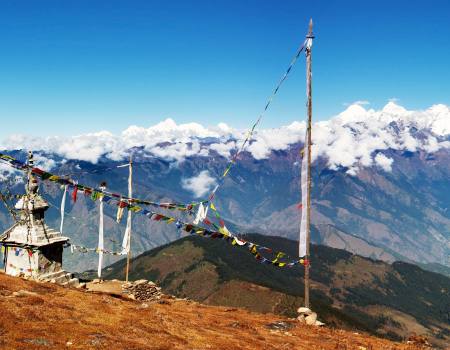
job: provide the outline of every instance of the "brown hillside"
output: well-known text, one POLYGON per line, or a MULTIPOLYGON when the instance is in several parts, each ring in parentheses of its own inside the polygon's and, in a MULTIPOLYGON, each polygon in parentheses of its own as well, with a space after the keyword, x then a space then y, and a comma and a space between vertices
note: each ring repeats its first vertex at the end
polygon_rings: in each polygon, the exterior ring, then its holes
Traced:
POLYGON ((415 345, 396 343, 362 334, 324 328, 320 329, 301 325, 295 321, 270 314, 258 314, 240 309, 208 306, 185 300, 166 299, 156 304, 145 304, 111 295, 64 288, 55 285, 38 283, 0 274, 0 305, 2 309, 2 316, 0 320, 0 349, 7 349, 322 349, 326 350, 347 349, 421 349, 415 345), (282 320, 281 326, 276 324, 282 320))

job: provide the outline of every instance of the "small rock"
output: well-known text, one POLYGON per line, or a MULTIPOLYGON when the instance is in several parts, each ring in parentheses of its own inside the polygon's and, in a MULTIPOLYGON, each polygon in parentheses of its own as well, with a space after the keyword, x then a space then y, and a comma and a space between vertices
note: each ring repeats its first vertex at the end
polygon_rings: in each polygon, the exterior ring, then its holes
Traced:
POLYGON ((310 309, 306 307, 299 307, 297 310, 297 311, 299 314, 303 314, 310 315, 312 313, 311 309, 310 309))
POLYGON ((305 317, 305 321, 307 325, 315 325, 315 324, 317 320, 317 314, 314 312, 311 313, 311 314, 305 317))
POLYGON ((276 321, 278 322, 271 323, 266 325, 266 328, 274 330, 289 330, 293 328, 294 326, 292 323, 283 321, 276 321))
POLYGON ((39 294, 34 292, 24 290, 20 290, 17 292, 13 292, 12 295, 16 297, 31 296, 36 296, 39 294))
POLYGON ((47 347, 53 344, 54 343, 44 338, 34 338, 32 339, 23 339, 24 342, 29 343, 35 345, 47 347))
POLYGON ((304 323, 305 323, 305 316, 302 314, 298 316, 297 319, 299 322, 304 323))
POLYGON ((75 287, 78 289, 86 289, 86 283, 80 283, 75 287))
POLYGON ((148 282, 147 280, 143 279, 139 280, 138 280, 134 282, 134 286, 135 285, 147 284, 148 282))

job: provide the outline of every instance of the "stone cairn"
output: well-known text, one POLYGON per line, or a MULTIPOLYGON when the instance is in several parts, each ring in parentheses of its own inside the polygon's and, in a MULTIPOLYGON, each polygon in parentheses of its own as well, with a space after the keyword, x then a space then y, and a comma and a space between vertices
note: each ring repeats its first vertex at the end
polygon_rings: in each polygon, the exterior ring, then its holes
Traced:
POLYGON ((129 282, 122 285, 123 293, 133 300, 144 301, 156 301, 160 300, 162 296, 161 289, 153 282, 142 279, 143 280, 138 280, 134 282, 129 282))
POLYGON ((322 326, 325 324, 324 323, 317 320, 317 313, 313 312, 313 311, 306 307, 299 307, 297 311, 299 314, 298 318, 297 316, 298 321, 299 321, 304 324, 316 326, 322 326))

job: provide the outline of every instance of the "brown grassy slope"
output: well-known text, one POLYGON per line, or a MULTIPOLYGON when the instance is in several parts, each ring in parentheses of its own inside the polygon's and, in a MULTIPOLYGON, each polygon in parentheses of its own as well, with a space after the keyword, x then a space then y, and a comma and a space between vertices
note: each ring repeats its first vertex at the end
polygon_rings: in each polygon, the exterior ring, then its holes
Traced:
POLYGON ((412 345, 400 344, 362 334, 324 328, 320 329, 301 325, 296 322, 270 314, 263 315, 239 309, 207 306, 193 302, 178 300, 168 300, 164 303, 151 304, 144 308, 141 303, 104 294, 94 294, 78 290, 68 289, 49 284, 41 284, 0 274, 0 306, 2 310, 0 321, 0 349, 214 349, 365 349, 420 349, 412 345), (267 325, 281 320, 292 323, 293 328, 286 330, 273 330, 267 325), (13 296, 13 291, 28 290, 37 295, 13 296))
MULTIPOLYGON (((425 336, 436 345, 444 348, 450 341, 450 325, 445 313, 448 308, 450 280, 444 276, 425 271, 413 265, 398 262, 391 265, 354 255, 342 250, 312 245, 311 304, 323 322, 336 328, 350 330, 359 330, 398 341, 406 338, 414 332, 425 336)), ((281 269, 258 263, 246 249, 231 248, 222 240, 214 240, 190 236, 167 245, 154 249, 134 258, 131 264, 130 278, 135 280, 144 278, 155 281, 162 287, 164 292, 182 298, 186 297, 208 305, 245 308, 260 313, 273 313, 295 318, 298 306, 303 304, 303 268, 281 269)), ((295 255, 299 243, 278 237, 247 235, 250 241, 295 255)), ((110 278, 124 279, 125 259, 105 269, 104 275, 110 278)))

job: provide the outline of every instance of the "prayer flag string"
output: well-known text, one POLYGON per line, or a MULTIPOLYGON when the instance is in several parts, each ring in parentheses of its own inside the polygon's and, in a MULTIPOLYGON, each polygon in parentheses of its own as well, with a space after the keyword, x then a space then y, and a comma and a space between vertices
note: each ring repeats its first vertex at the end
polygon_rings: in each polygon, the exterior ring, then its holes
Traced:
POLYGON ((72 191, 72 198, 75 203, 76 201, 78 192, 82 192, 87 195, 91 195, 95 201, 101 194, 106 200, 111 199, 120 200, 130 206, 145 205, 157 207, 170 210, 175 210, 187 212, 189 213, 197 206, 208 201, 195 202, 186 204, 166 202, 157 202, 145 200, 137 198, 132 198, 115 193, 79 184, 74 180, 53 174, 36 167, 30 167, 26 164, 6 154, 0 153, 0 160, 7 163, 16 169, 24 171, 30 168, 32 173, 43 180, 48 180, 65 186, 66 184, 72 191))
MULTIPOLYGON (((273 253, 271 249, 236 237, 229 232, 224 225, 218 226, 210 221, 206 216, 207 212, 207 208, 211 208, 218 215, 216 207, 213 203, 209 205, 204 209, 204 214, 199 219, 197 223, 193 224, 182 222, 173 217, 147 210, 134 203, 134 199, 128 198, 119 194, 111 193, 101 189, 96 189, 73 182, 73 180, 65 179, 42 170, 38 168, 31 168, 32 173, 39 177, 44 181, 49 181, 57 183, 61 185, 66 185, 70 188, 75 188, 80 191, 89 196, 94 200, 101 198, 101 204, 114 202, 118 205, 145 216, 154 221, 162 221, 168 224, 175 223, 177 227, 188 233, 210 238, 220 238, 225 240, 234 246, 243 247, 247 247, 249 251, 256 259, 262 263, 269 264, 279 267, 291 267, 300 264, 305 265, 310 263, 307 259, 294 260, 287 262, 279 262, 280 257, 288 257, 288 255, 282 252, 277 252, 273 253), (267 259, 260 253, 267 252, 275 254, 276 259, 267 259), (198 225, 201 222, 207 226, 211 226, 216 230, 211 230, 198 225)), ((15 168, 24 171, 28 169, 28 166, 12 157, 0 153, 0 160, 5 161, 15 168)), ((105 251, 103 246, 100 243, 96 251, 102 255, 105 251)), ((196 204, 203 205, 204 201, 196 204)), ((165 205, 160 207, 167 208, 165 205)))

